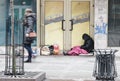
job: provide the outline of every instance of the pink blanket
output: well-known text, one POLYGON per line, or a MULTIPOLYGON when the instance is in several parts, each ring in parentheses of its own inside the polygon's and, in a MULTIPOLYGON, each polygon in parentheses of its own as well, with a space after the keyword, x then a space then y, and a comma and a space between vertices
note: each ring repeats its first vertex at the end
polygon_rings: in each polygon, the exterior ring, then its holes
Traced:
POLYGON ((80 48, 80 46, 76 46, 71 49, 73 50, 68 51, 68 54, 71 55, 76 55, 83 54, 87 54, 89 53, 85 50, 80 48))

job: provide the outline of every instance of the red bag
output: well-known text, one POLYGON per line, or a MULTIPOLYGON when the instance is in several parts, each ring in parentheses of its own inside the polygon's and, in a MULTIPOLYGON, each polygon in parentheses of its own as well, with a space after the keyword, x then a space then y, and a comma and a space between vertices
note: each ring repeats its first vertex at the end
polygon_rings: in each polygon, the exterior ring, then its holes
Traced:
POLYGON ((29 33, 29 37, 37 37, 36 31, 35 33, 34 31, 29 33))

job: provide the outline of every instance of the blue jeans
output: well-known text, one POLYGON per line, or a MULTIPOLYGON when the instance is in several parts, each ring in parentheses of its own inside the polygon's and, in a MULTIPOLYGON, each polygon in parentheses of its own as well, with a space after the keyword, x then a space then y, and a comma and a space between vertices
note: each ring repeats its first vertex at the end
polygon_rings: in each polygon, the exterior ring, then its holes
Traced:
POLYGON ((24 47, 27 49, 28 53, 28 60, 31 61, 33 50, 32 52, 31 44, 24 44, 24 47))

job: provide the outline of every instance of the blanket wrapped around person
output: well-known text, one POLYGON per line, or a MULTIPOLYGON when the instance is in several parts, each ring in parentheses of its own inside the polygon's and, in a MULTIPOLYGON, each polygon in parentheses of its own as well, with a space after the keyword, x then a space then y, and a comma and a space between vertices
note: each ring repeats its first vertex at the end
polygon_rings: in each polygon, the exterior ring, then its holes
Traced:
POLYGON ((85 34, 87 33, 83 34, 82 39, 84 40, 84 44, 80 46, 75 46, 72 48, 70 48, 72 49, 68 51, 67 54, 68 55, 76 55, 83 54, 87 54, 93 51, 94 47, 94 42, 92 38, 87 34, 85 34))

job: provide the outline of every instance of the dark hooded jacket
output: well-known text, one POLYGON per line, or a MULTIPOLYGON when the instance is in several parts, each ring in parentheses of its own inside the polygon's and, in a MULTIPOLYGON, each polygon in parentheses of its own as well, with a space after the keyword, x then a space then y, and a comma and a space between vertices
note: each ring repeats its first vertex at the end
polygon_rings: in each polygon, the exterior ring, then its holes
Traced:
POLYGON ((23 25, 28 28, 32 30, 33 30, 33 28, 36 22, 35 14, 34 13, 30 13, 26 15, 25 14, 23 21, 23 25))
POLYGON ((87 34, 83 34, 82 39, 83 37, 84 43, 81 47, 81 48, 85 50, 89 53, 90 51, 91 53, 94 48, 94 42, 92 38, 87 34))
MULTIPOLYGON (((23 21, 23 25, 25 28, 25 34, 28 34, 33 31, 36 20, 35 15, 34 13, 30 13, 26 15, 25 14, 23 21)), ((35 38, 27 37, 25 35, 24 40, 24 44, 29 44, 33 43, 33 42, 35 38)))

